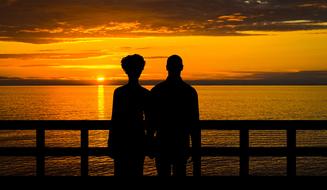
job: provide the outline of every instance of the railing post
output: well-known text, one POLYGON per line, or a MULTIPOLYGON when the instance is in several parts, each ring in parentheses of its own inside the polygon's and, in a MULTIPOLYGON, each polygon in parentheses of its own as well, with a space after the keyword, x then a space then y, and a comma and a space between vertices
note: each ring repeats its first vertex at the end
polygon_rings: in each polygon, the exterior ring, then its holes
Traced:
POLYGON ((287 129, 287 149, 288 153, 287 160, 287 175, 290 176, 296 176, 296 140, 296 129, 292 129, 294 128, 290 129, 287 129))
POLYGON ((201 160, 202 156, 201 147, 201 128, 199 127, 194 133, 192 139, 193 143, 192 141, 193 156, 193 176, 201 176, 201 160))
POLYGON ((240 176, 249 176, 249 130, 246 128, 240 130, 240 176))
POLYGON ((44 152, 45 146, 45 130, 42 128, 38 128, 36 131, 36 146, 37 150, 36 167, 36 175, 39 176, 44 176, 45 174, 45 156, 44 152))
POLYGON ((88 176, 88 144, 88 129, 82 129, 81 132, 81 176, 88 176))

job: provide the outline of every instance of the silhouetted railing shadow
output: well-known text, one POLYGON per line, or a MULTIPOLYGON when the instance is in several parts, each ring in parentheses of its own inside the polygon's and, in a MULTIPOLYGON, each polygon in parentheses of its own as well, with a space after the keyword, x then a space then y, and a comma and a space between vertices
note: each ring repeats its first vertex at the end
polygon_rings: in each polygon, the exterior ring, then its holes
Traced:
MULTIPOLYGON (((240 131, 240 147, 202 147, 200 156, 238 156, 240 159, 240 176, 249 176, 249 157, 252 156, 265 157, 263 156, 287 157, 287 176, 296 176, 296 157, 301 156, 309 157, 316 156, 327 156, 327 147, 296 147, 296 130, 327 130, 327 121, 201 121, 200 123, 202 130, 221 130, 226 131, 235 130, 240 131), (249 131, 253 130, 287 131, 287 147, 249 147, 249 131)), ((0 130, 36 130, 36 147, 26 148, 19 147, 15 148, 8 147, 0 148, 0 156, 36 156, 37 163, 36 176, 45 176, 45 156, 81 156, 81 176, 89 176, 88 166, 89 156, 107 156, 108 152, 107 148, 93 147, 89 147, 89 131, 96 130, 109 130, 111 125, 111 121, 0 121, 0 130), (45 131, 52 131, 54 130, 58 131, 65 130, 81 131, 81 145, 77 148, 51 148, 45 146, 45 131)), ((193 174, 197 176, 201 175, 201 159, 194 159, 193 166, 193 174)))

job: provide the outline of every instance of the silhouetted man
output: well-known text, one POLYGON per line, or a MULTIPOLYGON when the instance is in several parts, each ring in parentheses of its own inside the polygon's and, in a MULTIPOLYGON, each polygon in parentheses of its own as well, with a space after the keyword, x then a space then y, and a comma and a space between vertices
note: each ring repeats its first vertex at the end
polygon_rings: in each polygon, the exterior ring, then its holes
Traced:
MULTIPOLYGON (((192 152, 198 155, 200 147, 200 138, 201 132, 198 126, 199 117, 198 98, 196 90, 182 80, 181 75, 183 68, 183 63, 181 57, 174 55, 168 58, 167 66, 168 76, 167 80, 159 84, 152 89, 152 101, 151 106, 153 111, 151 116, 156 135, 156 139, 158 144, 159 154, 157 158, 157 167, 159 176, 170 176, 173 168, 173 176, 186 176, 186 167, 187 161, 192 152), (190 149, 190 136, 192 139, 192 151, 190 149)), ((193 159, 200 159, 197 157, 193 157, 193 159)))
POLYGON ((145 129, 144 122, 146 115, 149 96, 150 92, 139 85, 139 78, 145 66, 145 62, 142 56, 138 55, 131 55, 122 59, 122 67, 129 78, 129 83, 116 89, 114 93, 112 116, 113 127, 109 134, 109 140, 108 144, 111 157, 114 158, 115 172, 115 176, 143 176, 143 169, 145 153, 145 129))

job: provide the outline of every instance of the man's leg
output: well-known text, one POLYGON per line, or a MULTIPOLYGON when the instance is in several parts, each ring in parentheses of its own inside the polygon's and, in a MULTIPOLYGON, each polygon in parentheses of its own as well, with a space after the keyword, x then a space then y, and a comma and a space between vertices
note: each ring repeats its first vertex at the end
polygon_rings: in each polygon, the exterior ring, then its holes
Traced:
POLYGON ((158 176, 171 176, 171 165, 168 159, 163 157, 160 157, 156 159, 156 163, 158 174, 158 176))
POLYGON ((187 163, 185 159, 183 158, 179 158, 174 162, 174 166, 173 175, 175 176, 179 176, 183 177, 186 176, 186 163, 187 163))

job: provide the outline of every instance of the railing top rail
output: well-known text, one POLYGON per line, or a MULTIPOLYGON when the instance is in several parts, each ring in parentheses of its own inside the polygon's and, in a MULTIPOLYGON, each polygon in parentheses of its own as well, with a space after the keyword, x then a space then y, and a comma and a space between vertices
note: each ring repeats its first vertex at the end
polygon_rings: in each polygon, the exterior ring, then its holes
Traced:
POLYGON ((244 129, 253 130, 285 130, 289 129, 304 130, 327 130, 327 120, 226 120, 219 120, 217 121, 201 121, 201 128, 207 130, 240 130, 244 129))
POLYGON ((25 120, 27 121, 21 120, 1 120, 0 123, 0 130, 33 130, 37 129, 54 130, 84 130, 82 129, 89 130, 108 130, 112 126, 112 122, 108 120, 25 120))
MULTIPOLYGON (((203 121, 200 121, 201 128, 205 130, 240 130, 244 129, 251 130, 285 130, 289 129, 304 130, 327 130, 327 120, 207 120, 203 121)), ((25 120, 0 120, 0 130, 34 130, 38 129, 53 130, 107 130, 112 126, 112 121, 108 120, 25 120)))

